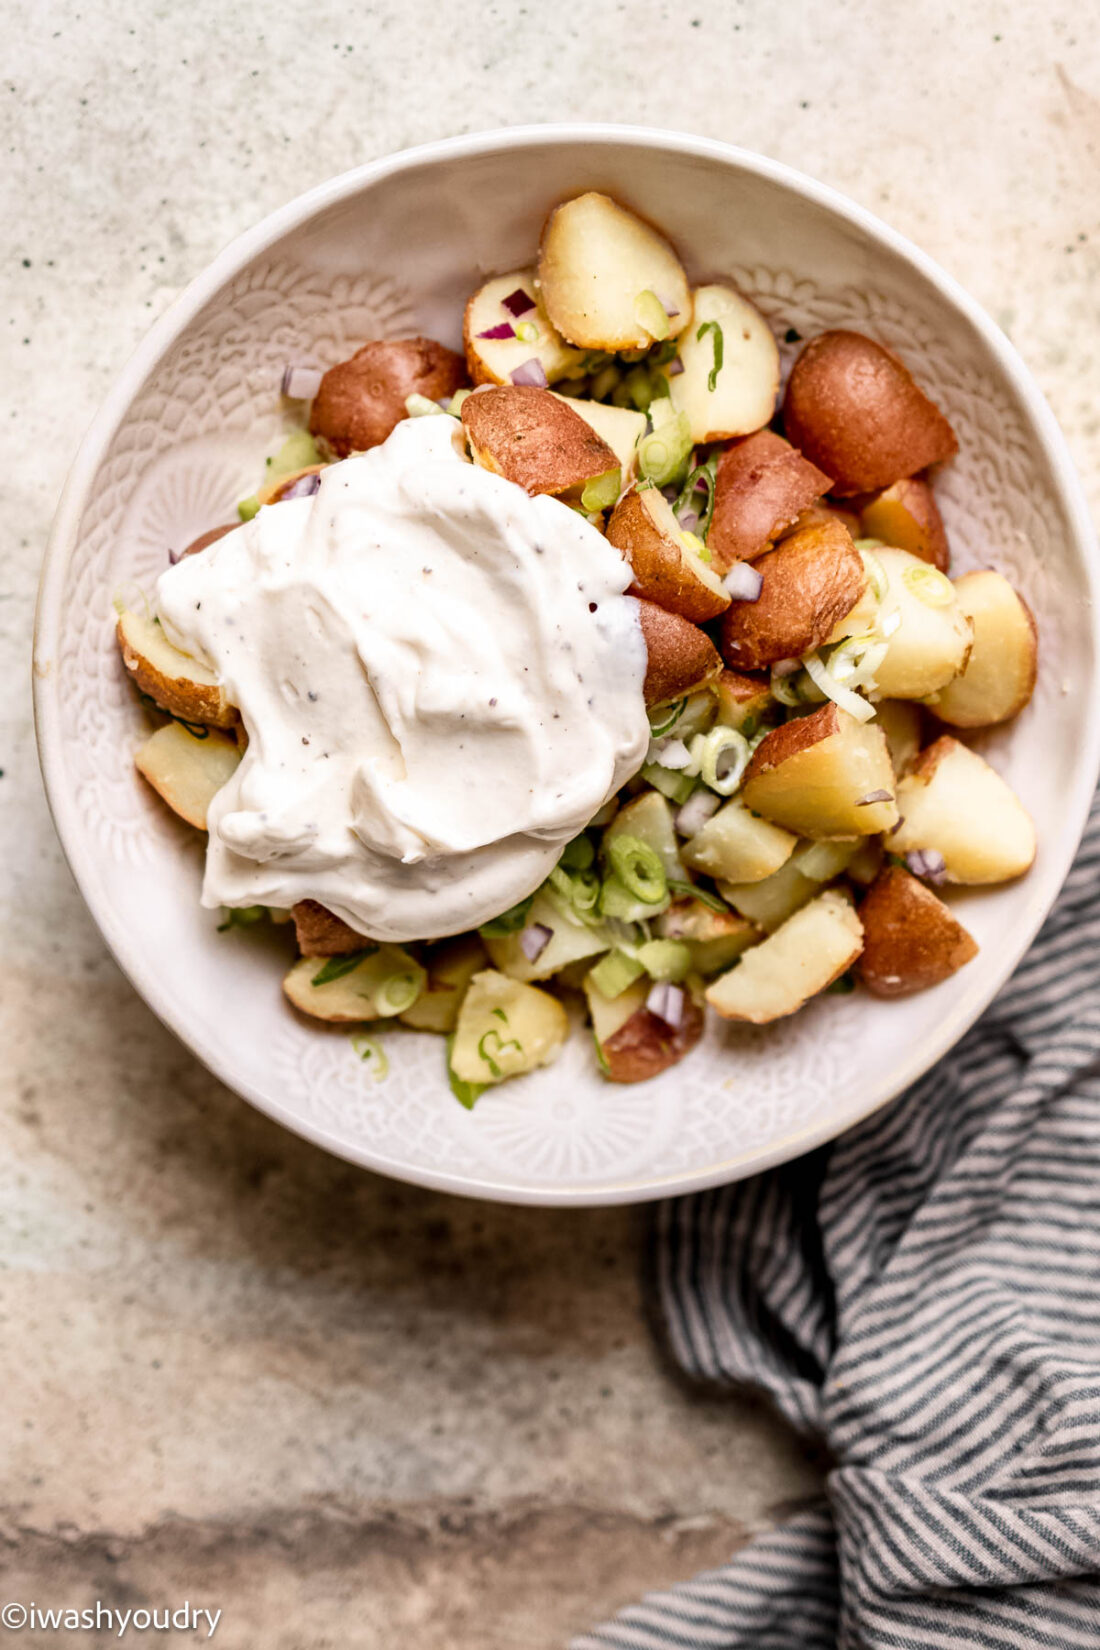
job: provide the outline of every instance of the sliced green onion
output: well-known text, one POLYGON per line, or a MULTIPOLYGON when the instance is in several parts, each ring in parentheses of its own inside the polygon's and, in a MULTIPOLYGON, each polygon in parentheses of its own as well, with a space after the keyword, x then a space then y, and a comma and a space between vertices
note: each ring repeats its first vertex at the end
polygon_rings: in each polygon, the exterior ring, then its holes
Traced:
POLYGON ((670 939, 656 939, 647 942, 638 948, 638 960, 651 978, 678 983, 684 979, 691 967, 691 953, 689 947, 681 941, 670 939))
POLYGON ((590 385, 590 394, 592 399, 602 401, 611 396, 618 386, 621 379, 620 369, 612 362, 600 369, 592 379, 590 385))
POLYGON ((605 1075, 610 1075, 610 1067, 594 1028, 593 1029, 593 1039, 597 1060, 601 1069, 605 1075))
POLYGON ((770 690, 773 697, 781 704, 789 708, 798 708, 802 703, 796 683, 794 674, 779 673, 773 668, 771 673, 770 690))
MULTIPOLYGON (((888 578, 881 562, 871 549, 861 548, 861 557, 872 593, 877 601, 881 602, 886 596, 889 586, 888 578)), ((876 541, 860 541, 867 543, 876 541)))
POLYGON ((621 467, 615 467, 588 481, 582 490, 581 503, 586 512, 598 512, 615 504, 621 490, 621 467))
POLYGON ((722 796, 730 796, 737 790, 751 758, 750 744, 741 733, 731 727, 719 726, 703 737, 699 772, 704 784, 722 796), (725 762, 726 753, 730 753, 725 762))
POLYGON ((406 414, 411 418, 445 414, 445 408, 438 402, 418 393, 413 393, 408 396, 405 401, 406 414))
POLYGON ((523 321, 516 324, 515 331, 517 339, 529 343, 536 342, 540 335, 539 327, 534 321, 523 321))
POLYGON ((806 670, 812 680, 822 693, 860 722, 870 721, 875 716, 875 709, 868 701, 857 693, 837 682, 817 653, 810 653, 803 661, 806 670))
POLYGON ((238 503, 237 509, 241 522, 246 522, 254 518, 261 507, 258 497, 252 495, 238 503))
POLYGON ((268 908, 262 905, 255 905, 241 908, 225 908, 225 920, 218 925, 217 932, 223 932, 238 927, 250 927, 268 917, 268 908))
POLYGON ((955 598, 955 592, 950 580, 934 566, 923 564, 906 567, 903 576, 904 582, 914 595, 924 604, 936 608, 944 608, 951 605, 955 598))
POLYGON ((613 403, 626 407, 632 406, 639 411, 647 411, 652 401, 659 392, 659 388, 645 364, 639 363, 631 368, 622 378, 612 397, 613 403))
POLYGON ((375 954, 379 949, 377 945, 370 945, 351 953, 331 957, 324 962, 317 974, 312 977, 311 986, 318 987, 338 980, 349 974, 367 958, 375 954))
MULTIPOLYGON (((497 1079, 503 1078, 504 1073, 495 1056, 504 1054, 510 1050, 514 1050, 522 1056, 523 1052, 522 1044, 514 1038, 505 1040, 495 1028, 491 1028, 483 1034, 478 1043, 478 1056, 488 1067, 492 1076, 497 1079), (494 1040, 490 1051, 490 1039, 494 1040)), ((501 1017, 506 1020, 502 1012, 501 1017)))
POLYGON ((595 849, 590 838, 582 833, 567 844, 563 850, 559 862, 562 867, 570 871, 583 871, 591 867, 595 859, 595 849))
POLYGON ((658 904, 667 897, 667 878, 661 859, 654 849, 637 837, 625 833, 606 838, 604 845, 614 873, 627 890, 645 904, 658 904))
POLYGON ((369 1064, 374 1081, 381 1082, 388 1075, 389 1063, 387 1055, 379 1042, 365 1034, 356 1034, 351 1037, 352 1047, 363 1062, 369 1064))
POLYGON ((267 478, 268 482, 321 462, 321 455, 313 437, 306 430, 298 430, 291 433, 285 440, 277 453, 266 460, 267 478))
POLYGON ((483 938, 503 938, 520 931, 526 924, 528 915, 534 898, 533 894, 508 910, 480 926, 479 932, 483 938))
POLYGON ((685 696, 671 706, 658 708, 656 715, 662 719, 657 725, 650 721, 650 730, 652 738, 658 738, 669 732, 679 719, 687 704, 687 700, 685 696))
POLYGON ((694 776, 664 768, 655 763, 646 763, 641 770, 641 776, 651 787, 659 792, 672 802, 680 805, 687 801, 696 787, 696 780, 694 776))
POLYGON ((677 413, 675 417, 664 421, 638 443, 637 454, 638 468, 643 477, 659 487, 680 484, 686 475, 692 446, 689 422, 685 413, 677 413))
POLYGON ((641 962, 619 948, 605 955, 590 971, 588 977, 597 990, 605 997, 614 998, 619 996, 640 978, 646 970, 641 962))
POLYGON ((373 988, 372 995, 376 1007, 381 1014, 399 1014, 411 1006, 420 996, 422 988, 422 975, 408 972, 402 972, 385 977, 373 988))
POLYGON ((488 1085, 469 1082, 458 1077, 452 1069, 451 1058, 454 1040, 453 1032, 446 1040, 446 1060, 449 1085, 453 1095, 465 1109, 472 1110, 477 1100, 488 1085))
POLYGON ((722 327, 716 320, 709 320, 702 323, 696 334, 697 341, 701 341, 708 332, 712 334, 713 352, 713 364, 707 380, 708 391, 713 392, 716 388, 717 377, 722 369, 724 356, 724 339, 722 327))
POLYGON ((725 914, 729 909, 728 904, 715 893, 700 884, 670 879, 668 883, 669 892, 676 896, 694 898, 716 913, 725 914))
POLYGON ((712 520, 715 497, 715 483, 718 460, 718 455, 714 455, 690 470, 686 481, 673 507, 674 513, 679 517, 681 513, 689 508, 695 492, 705 486, 708 501, 698 518, 699 535, 705 540, 712 520))
POLYGON ((834 681, 851 688, 862 687, 873 689, 875 672, 882 663, 888 653, 888 642, 870 634, 848 637, 832 651, 828 661, 828 670, 834 681))
POLYGON ((461 388, 454 393, 447 405, 447 410, 451 415, 456 417, 460 416, 462 406, 467 398, 473 393, 472 389, 466 388, 461 388))
POLYGON ((668 314, 660 300, 652 290, 646 290, 637 295, 634 307, 635 316, 638 322, 655 340, 660 341, 667 339, 669 335, 669 319, 668 314))
POLYGON ((616 919, 624 923, 636 923, 644 914, 655 915, 665 908, 667 897, 658 904, 645 900, 641 900, 615 875, 609 875, 602 883, 600 892, 599 909, 601 917, 616 919))

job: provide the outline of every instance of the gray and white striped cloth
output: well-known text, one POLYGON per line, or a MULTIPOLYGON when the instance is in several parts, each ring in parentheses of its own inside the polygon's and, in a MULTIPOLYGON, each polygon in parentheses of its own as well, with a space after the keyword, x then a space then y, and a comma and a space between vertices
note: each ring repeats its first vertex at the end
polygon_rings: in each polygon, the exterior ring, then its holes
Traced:
POLYGON ((663 1206, 655 1219, 655 1283, 674 1353, 685 1370, 702 1381, 762 1390, 797 1428, 824 1440, 832 1455, 826 1505, 753 1542, 724 1567, 642 1600, 574 1644, 573 1650, 817 1650, 1100 1649, 1100 806, 1059 902, 1013 981, 949 1057, 891 1106, 825 1149, 762 1177, 663 1206))

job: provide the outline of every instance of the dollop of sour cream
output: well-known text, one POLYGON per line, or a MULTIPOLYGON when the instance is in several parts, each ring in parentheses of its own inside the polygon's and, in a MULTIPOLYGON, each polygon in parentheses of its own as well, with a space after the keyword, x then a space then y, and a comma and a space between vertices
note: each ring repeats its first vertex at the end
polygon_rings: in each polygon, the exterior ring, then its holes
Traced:
POLYGON ((443 416, 403 421, 383 445, 327 468, 314 496, 280 502, 160 577, 155 603, 168 639, 212 667, 242 717, 249 744, 237 771, 210 804, 203 904, 290 906, 305 897, 318 900, 366 936, 395 941, 442 936, 475 927, 521 900, 546 878, 560 852, 643 761, 650 735, 642 691, 647 657, 628 565, 584 517, 551 497, 529 497, 519 486, 467 462, 456 422, 443 416))

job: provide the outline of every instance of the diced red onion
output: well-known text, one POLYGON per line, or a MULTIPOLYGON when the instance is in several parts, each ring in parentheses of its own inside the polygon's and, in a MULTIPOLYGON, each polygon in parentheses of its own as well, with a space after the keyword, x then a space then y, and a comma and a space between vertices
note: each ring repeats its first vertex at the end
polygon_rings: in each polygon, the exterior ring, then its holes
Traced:
POLYGON ((300 477, 280 495, 280 502, 296 498, 311 496, 319 490, 321 483, 321 477, 319 473, 313 473, 300 477))
POLYGON ((721 805, 722 798, 707 789, 698 789, 679 810, 675 818, 675 826, 679 834, 688 837, 696 835, 721 805))
POLYGON ((552 929, 544 924, 533 924, 524 928, 520 935, 520 946, 528 962, 534 963, 545 949, 552 937, 552 929))
POLYGON ((510 322, 504 321, 476 334, 477 339, 497 340, 514 338, 516 334, 514 328, 510 322))
POLYGON ((669 318, 674 318, 680 314, 679 308, 673 306, 667 297, 663 296, 659 294, 655 294, 669 318))
POLYGON ((530 386, 544 388, 548 387, 548 380, 541 361, 535 356, 511 371, 509 376, 512 383, 519 386, 530 386))
POLYGON ((175 565, 182 558, 184 551, 169 548, 168 553, 168 557, 169 565, 175 565))
POLYGON ((653 759, 658 765, 674 771, 684 769, 692 762, 691 754, 683 739, 671 738, 665 740, 658 746, 653 759))
POLYGON ((905 855, 906 865, 913 875, 935 882, 941 882, 945 879, 946 865, 944 857, 940 851, 933 849, 912 850, 905 855))
POLYGON ((320 387, 323 375, 320 369, 308 366, 287 365, 284 370, 281 382, 280 393, 291 399, 311 400, 315 397, 320 387))
POLYGON ((678 524, 682 532, 694 532, 699 524, 699 515, 695 510, 685 509, 683 513, 677 517, 678 524))
POLYGON ((856 805, 859 806, 864 806, 882 802, 889 802, 893 800, 893 794, 885 789, 878 789, 860 798, 856 805))
POLYGON ((668 377, 678 376, 684 372, 684 364, 678 355, 667 365, 665 370, 668 377))
POLYGON ((763 586, 763 577, 761 573, 746 562, 737 562, 726 575, 723 581, 726 590, 734 600, 752 603, 759 600, 763 586))
POLYGON ((786 658, 775 662, 772 666, 772 671, 776 676, 785 677, 795 674, 801 669, 801 661, 796 658, 786 658))
POLYGON ((661 981, 654 984, 647 995, 645 1006, 647 1010, 673 1030, 678 1029, 682 1020, 685 998, 682 988, 666 981, 661 981))
POLYGON ((501 300, 503 306, 513 317, 519 317, 536 308, 536 302, 524 289, 518 288, 501 300))
POLYGON ((679 490, 674 484, 669 484, 659 489, 662 495, 670 504, 675 502, 679 495, 679 490))

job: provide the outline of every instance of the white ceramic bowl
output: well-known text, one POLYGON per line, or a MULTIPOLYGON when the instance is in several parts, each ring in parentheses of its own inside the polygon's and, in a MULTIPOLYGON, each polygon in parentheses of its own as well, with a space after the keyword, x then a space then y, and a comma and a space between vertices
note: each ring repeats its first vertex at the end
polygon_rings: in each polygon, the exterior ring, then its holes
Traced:
POLYGON ((63 496, 42 577, 36 650, 36 707, 42 763, 57 827, 80 888, 115 956, 154 1011, 219 1077, 272 1117, 346 1158, 403 1179, 478 1196, 534 1203, 632 1202, 742 1177, 827 1141, 896 1094, 953 1045, 1010 974, 1053 902, 1076 848, 1097 774, 1099 727, 1094 543, 1078 484, 1052 416, 1014 350, 977 305, 925 256, 861 209, 780 165, 711 141, 642 129, 562 126, 494 132, 431 145, 353 171, 296 200, 228 247, 160 320, 119 379, 83 445, 63 496), (377 1083, 344 1033, 306 1024, 286 1007, 278 984, 286 955, 248 933, 222 933, 198 904, 201 844, 148 793, 131 765, 144 720, 116 659, 111 596, 129 580, 149 586, 176 545, 229 518, 284 427, 277 387, 284 362, 336 363, 369 337, 422 332, 458 345, 463 302, 482 276, 530 263, 546 210, 561 197, 598 186, 647 215, 673 238, 694 277, 728 277, 763 309, 779 336, 850 325, 898 348, 956 426, 962 451, 937 484, 959 567, 996 564, 1018 584, 1038 616, 1043 656, 1036 699, 1016 723, 979 741, 1034 814, 1041 844, 1035 869, 1019 884, 957 900, 981 947, 979 959, 939 989, 890 1005, 859 995, 821 999, 793 1020, 760 1030, 711 1024, 704 1043, 683 1065, 637 1088, 604 1084, 585 1036, 573 1038, 556 1066, 488 1093, 471 1115, 447 1091, 441 1039, 395 1030, 384 1035, 391 1072, 377 1083))

